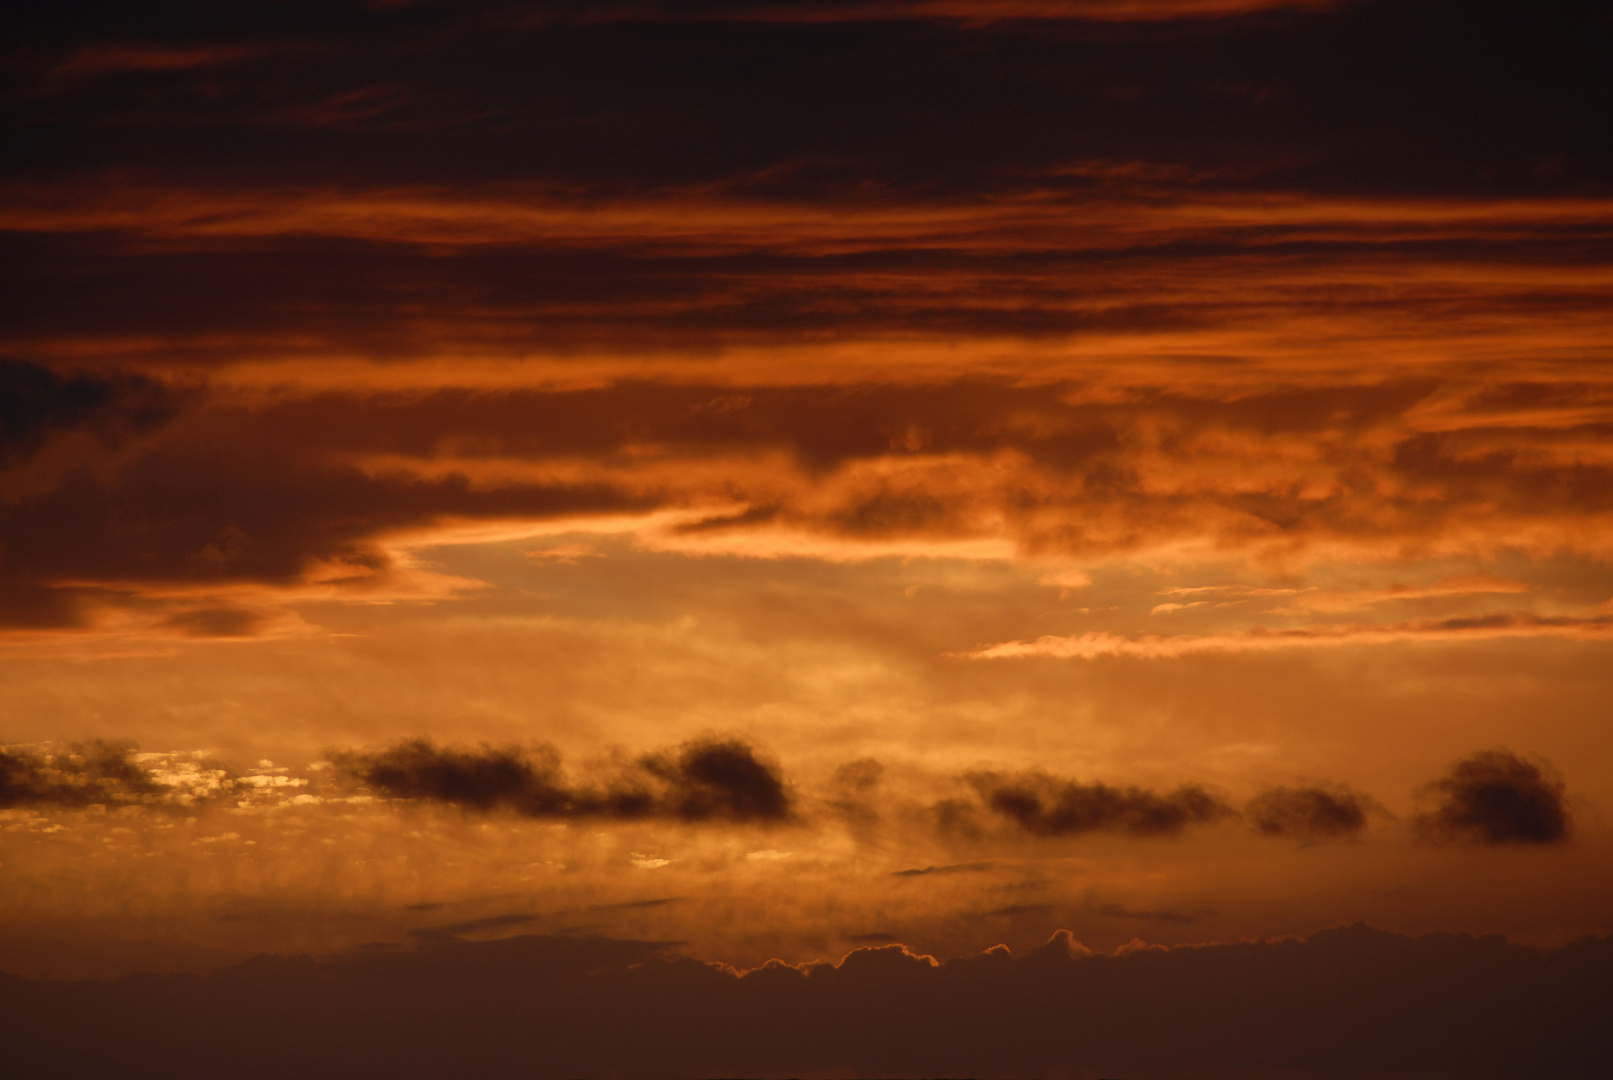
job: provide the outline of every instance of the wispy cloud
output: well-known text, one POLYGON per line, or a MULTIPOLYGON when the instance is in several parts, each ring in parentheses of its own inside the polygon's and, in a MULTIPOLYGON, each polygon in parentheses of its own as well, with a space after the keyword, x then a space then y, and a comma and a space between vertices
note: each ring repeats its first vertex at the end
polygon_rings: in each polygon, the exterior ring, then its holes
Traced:
POLYGON ((962 654, 967 659, 983 660, 1040 657, 1091 659, 1103 657, 1167 658, 1206 653, 1232 653, 1414 642, 1435 642, 1540 637, 1606 641, 1613 632, 1613 616, 1555 617, 1524 614, 1499 614, 1484 616, 1412 620, 1389 624, 1335 624, 1283 630, 1254 630, 1217 634, 1126 637, 1104 631, 1068 636, 1047 635, 1031 641, 1010 641, 962 654))

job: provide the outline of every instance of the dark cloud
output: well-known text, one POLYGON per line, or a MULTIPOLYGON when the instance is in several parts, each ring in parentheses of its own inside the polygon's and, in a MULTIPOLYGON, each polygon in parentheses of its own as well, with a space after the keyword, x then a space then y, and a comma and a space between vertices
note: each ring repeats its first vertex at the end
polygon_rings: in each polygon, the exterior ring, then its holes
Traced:
POLYGON ((1357 925, 1296 939, 1091 955, 1062 932, 1042 948, 1017 956, 1002 948, 938 964, 894 944, 856 950, 839 965, 774 963, 747 973, 667 955, 668 943, 576 936, 519 936, 495 941, 425 940, 415 949, 363 950, 322 960, 262 956, 206 977, 138 975, 111 981, 60 981, 0 976, 0 1031, 13 1072, 46 1080, 81 1076, 266 1078, 284 1074, 288 1060, 309 1078, 382 1078, 790 1075, 903 1076, 1348 1076, 1374 1080, 1408 1076, 1592 1078, 1613 1055, 1613 1008, 1604 989, 1613 977, 1613 940, 1590 939, 1550 951, 1453 933, 1412 938, 1357 925))
POLYGON ((377 751, 334 752, 330 757, 342 770, 390 797, 455 805, 480 811, 505 810, 533 817, 631 820, 657 818, 694 822, 714 820, 761 823, 781 823, 791 817, 790 796, 776 767, 760 759, 749 745, 734 739, 695 740, 674 751, 643 755, 599 787, 572 787, 562 777, 559 754, 549 746, 470 749, 438 746, 426 739, 406 740, 377 751))
MULTIPOLYGON (((247 582, 273 586, 296 585, 314 564, 346 568, 345 585, 362 590, 387 581, 391 562, 373 538, 390 526, 421 524, 446 516, 485 518, 648 508, 656 499, 586 484, 579 487, 517 484, 478 489, 463 474, 432 478, 373 475, 337 454, 308 428, 274 434, 233 410, 212 411, 199 399, 170 431, 131 452, 25 487, 0 505, 0 626, 83 626, 97 606, 134 606, 140 589, 160 584, 216 585, 247 582), (99 591, 82 583, 115 582, 99 591)), ((255 632, 261 622, 243 609, 218 603, 185 607, 157 623, 164 629, 193 636, 236 636, 255 632)))
POLYGON ((1185 785, 1166 795, 1132 787, 1118 788, 1101 783, 1083 784, 1035 773, 1009 775, 977 771, 966 778, 988 809, 1011 820, 1032 835, 1048 837, 1075 835, 1096 831, 1117 832, 1137 836, 1174 835, 1191 825, 1211 823, 1236 814, 1224 800, 1195 785, 1185 785))
POLYGON ((550 746, 531 751, 519 748, 466 750, 438 746, 425 739, 403 741, 375 752, 337 752, 330 755, 335 765, 391 797, 453 804, 479 810, 507 807, 532 816, 548 816, 570 811, 576 804, 559 777, 559 754, 550 746))
MULTIPOLYGON (((1604 266, 1607 248, 1601 232, 1525 219, 1463 225, 1459 236, 1447 222, 1395 224, 1342 220, 1320 227, 1311 219, 1245 223, 1162 219, 1131 233, 1071 233, 1071 222, 1103 217, 1104 209, 1072 198, 1029 239, 982 211, 962 245, 954 222, 937 223, 933 235, 890 236, 884 223, 848 221, 835 243, 851 252, 823 253, 820 240, 735 224, 721 252, 698 240, 663 240, 651 221, 644 237, 481 242, 478 236, 375 239, 295 235, 284 239, 163 237, 159 243, 133 243, 99 232, 0 233, 0 283, 15 299, 15 309, 0 319, 0 348, 22 349, 41 341, 98 341, 111 356, 141 337, 161 340, 166 359, 215 364, 339 353, 388 359, 469 351, 515 357, 561 349, 706 349, 714 339, 753 342, 786 334, 831 341, 888 332, 1031 338, 1224 327, 1229 308, 1201 276, 1235 269, 1248 283, 1236 314, 1280 310, 1284 316, 1416 320, 1432 302, 1452 321, 1495 316, 1498 302, 1525 311, 1594 316, 1606 303, 1604 288, 1539 281, 1462 291, 1404 284, 1390 298, 1341 286, 1323 295, 1301 284, 1312 277, 1434 263, 1604 266)), ((477 206, 445 191, 439 214, 450 221, 477 206)), ((292 234, 319 228, 316 221, 287 220, 292 234)), ((668 220, 689 211, 673 202, 660 212, 668 220)), ((233 212, 251 215, 251 195, 233 212)))
POLYGON ((1571 0, 1523 12, 1511 4, 1384 0, 1236 19, 1115 25, 1036 20, 989 24, 889 19, 832 22, 666 21, 661 6, 607 5, 613 17, 517 15, 503 2, 427 5, 232 4, 226 14, 199 0, 163 5, 139 16, 88 0, 8 23, 13 61, 3 114, 10 176, 55 177, 117 169, 237 182, 345 186, 529 181, 594 192, 633 191, 673 184, 720 185, 759 197, 821 199, 895 190, 910 197, 978 195, 1058 182, 1057 167, 1072 160, 1139 161, 1222 185, 1426 194, 1606 190, 1613 170, 1599 123, 1613 102, 1601 73, 1610 31, 1595 2, 1571 0), (85 55, 126 59, 67 82, 59 72, 85 55))
POLYGON ((1425 836, 1436 840, 1496 844, 1513 843, 1548 844, 1566 840, 1572 824, 1564 784, 1548 764, 1525 761, 1506 749, 1480 751, 1454 764, 1445 776, 1429 784, 1424 792, 1440 800, 1437 807, 1415 818, 1415 825, 1425 836))
POLYGON ((0 807, 47 806, 70 808, 97 804, 112 805, 149 801, 165 791, 134 758, 135 744, 97 740, 86 743, 74 743, 67 752, 43 753, 24 747, 0 748, 0 807))
POLYGON ((1298 788, 1279 787, 1263 792, 1246 805, 1244 813, 1261 833, 1272 836, 1289 836, 1305 841, 1354 838, 1365 828, 1368 809, 1373 805, 1369 797, 1343 788, 1307 786, 1298 788))
POLYGON ((148 377, 129 373, 89 373, 63 374, 41 365, 14 359, 0 358, 0 467, 12 465, 38 449, 50 435, 67 429, 88 428, 104 439, 153 428, 171 418, 182 397, 167 386, 148 377))
POLYGON ((744 821, 783 821, 791 815, 789 797, 777 768, 758 759, 752 748, 737 739, 690 742, 675 755, 652 755, 640 760, 644 768, 669 786, 664 802, 675 816, 690 821, 721 819, 744 821))
POLYGON ((893 872, 892 876, 901 877, 911 877, 979 872, 986 871, 994 868, 995 864, 988 861, 980 861, 968 863, 907 869, 893 872))

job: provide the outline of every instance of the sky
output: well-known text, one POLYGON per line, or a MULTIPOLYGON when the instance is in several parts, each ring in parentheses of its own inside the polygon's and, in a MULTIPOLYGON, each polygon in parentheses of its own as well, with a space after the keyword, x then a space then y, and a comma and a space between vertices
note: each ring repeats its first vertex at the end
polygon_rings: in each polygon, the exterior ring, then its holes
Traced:
POLYGON ((41 4, 3 15, 0 84, 0 992, 33 1073, 266 1075, 281 1066, 246 1051, 269 1039, 341 1076, 555 1075, 1592 1076, 1613 1046, 1613 419, 1613 22, 1604 5, 1377 0, 762 0, 242 3, 41 4))

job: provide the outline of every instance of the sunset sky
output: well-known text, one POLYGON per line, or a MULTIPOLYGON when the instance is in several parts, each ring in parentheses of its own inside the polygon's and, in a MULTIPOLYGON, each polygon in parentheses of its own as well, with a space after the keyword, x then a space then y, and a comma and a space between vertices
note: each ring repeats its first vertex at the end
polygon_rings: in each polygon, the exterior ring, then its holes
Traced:
MULTIPOLYGON (((1382 975, 1502 994, 1523 983, 1463 953, 1540 966, 1539 985, 1581 1004, 1551 1040, 1524 1022, 1483 1060, 1498 1076, 1552 1044, 1560 1075, 1595 1075, 1574 1050, 1613 1010, 1613 298, 1613 20, 1604 4, 1283 0, 761 0, 174 3, 17 5, 0 26, 0 972, 0 997, 39 1008, 40 1032, 74 1014, 123 1015, 132 972, 156 973, 176 996, 306 954, 327 983, 374 963, 502 986, 518 965, 561 1014, 621 978, 621 1025, 655 1026, 704 994, 744 994, 762 1030, 795 1022, 785 978, 889 1002, 899 1043, 932 992, 963 1010, 998 962, 1027 996, 1054 962, 1114 973, 1113 1030, 1131 1032, 1180 970, 1230 971, 1247 956, 1383 957, 1382 975)), ((623 1057, 603 1044, 551 1050, 507 1075, 1274 1075, 1479 1075, 1437 1049, 1284 1056, 1260 1038, 1179 1061, 1140 1050, 916 1049, 908 1055, 726 1035, 724 1056, 623 1057)), ((35 1076, 81 1067, 41 1049, 35 1076)))

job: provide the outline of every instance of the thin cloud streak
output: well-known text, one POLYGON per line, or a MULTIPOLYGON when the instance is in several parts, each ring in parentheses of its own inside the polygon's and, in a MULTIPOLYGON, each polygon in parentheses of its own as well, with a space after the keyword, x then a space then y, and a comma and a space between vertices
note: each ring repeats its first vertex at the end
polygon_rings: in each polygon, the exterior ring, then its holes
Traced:
POLYGON ((1521 614, 1414 620, 1391 624, 1339 624, 1281 630, 1254 630, 1221 634, 1125 637, 1103 631, 1069 636, 1047 635, 1032 641, 1010 641, 958 655, 966 659, 989 660, 1040 657, 1086 659, 1105 657, 1164 659, 1196 654, 1260 652, 1287 649, 1324 648, 1416 642, 1478 641, 1511 638, 1556 638, 1591 641, 1605 641, 1613 631, 1613 616, 1558 617, 1521 614))

